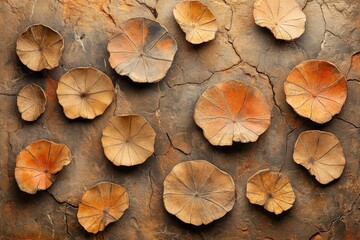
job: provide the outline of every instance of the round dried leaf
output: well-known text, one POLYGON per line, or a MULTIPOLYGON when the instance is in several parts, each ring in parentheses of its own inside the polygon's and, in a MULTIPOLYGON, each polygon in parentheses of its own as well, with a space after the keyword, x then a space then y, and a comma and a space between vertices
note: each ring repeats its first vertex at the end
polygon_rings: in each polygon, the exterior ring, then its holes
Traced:
POLYGON ((44 25, 36 24, 38 25, 33 25, 27 28, 27 30, 18 37, 16 44, 16 51, 18 56, 22 63, 30 69, 34 71, 40 71, 44 69, 52 69, 58 66, 64 47, 64 41, 60 33, 49 27, 44 25))
POLYGON ((143 18, 135 18, 127 21, 120 26, 122 32, 113 37, 109 42, 107 48, 110 54, 109 61, 111 66, 115 69, 118 74, 128 76, 135 82, 143 83, 148 82, 148 83, 157 82, 164 78, 172 64, 177 48, 177 44, 174 38, 169 34, 165 28, 155 21, 143 18))
POLYGON ((222 217, 233 208, 235 200, 235 185, 230 175, 222 171, 212 164, 204 160, 194 160, 177 164, 170 173, 164 180, 164 189, 163 198, 165 207, 168 212, 174 215, 184 222, 198 226, 204 224, 208 224, 222 217))
POLYGON ((325 123, 331 120, 334 115, 340 112, 347 96, 347 82, 345 78, 335 65, 326 61, 318 60, 309 60, 297 65, 290 73, 284 84, 284 89, 287 103, 292 106, 297 113, 302 116, 308 118, 317 123, 325 123))
POLYGON ((85 191, 80 203, 77 215, 79 223, 84 227, 86 231, 95 234, 99 232, 104 230, 109 223, 117 221, 123 215, 125 211, 129 206, 129 199, 128 194, 125 188, 119 185, 107 182, 102 182, 89 189, 85 191))
POLYGON ((260 135, 266 131, 270 125, 271 114, 269 105, 260 91, 256 88, 238 81, 228 81, 211 87, 204 92, 197 102, 195 109, 194 118, 197 125, 202 128, 205 136, 209 141, 213 145, 227 146, 232 145, 233 141, 246 143, 256 141, 260 135))
POLYGON ((70 119, 80 118, 93 119, 97 116, 102 115, 114 99, 114 88, 111 79, 105 74, 95 68, 87 67, 82 68, 74 68, 61 77, 58 84, 57 93, 59 101, 63 108, 65 115, 70 119))
POLYGON ((260 205, 270 212, 274 212, 276 215, 280 214, 284 211, 290 209, 295 201, 295 194, 289 181, 287 177, 277 172, 272 172, 268 169, 264 169, 259 171, 249 178, 247 182, 246 196, 252 204, 260 205))
POLYGON ((44 190, 50 187, 55 180, 55 174, 61 170, 62 168, 70 163, 72 159, 70 150, 65 144, 59 144, 45 140, 41 140, 34 142, 20 152, 16 159, 15 178, 20 189, 25 192, 32 194, 36 193, 39 190, 44 190))
POLYGON ((45 111, 46 101, 47 101, 45 93, 41 87, 35 84, 29 84, 27 85, 21 89, 17 97, 17 103, 18 109, 21 114, 22 119, 26 121, 34 121, 45 111))
POLYGON ((115 116, 110 119, 108 125, 102 130, 102 144, 106 157, 117 166, 131 166, 140 164, 146 161, 154 152, 154 148, 156 133, 143 116, 139 115, 124 115, 120 116, 115 116))
POLYGON ((254 5, 254 11, 253 13, 256 24, 262 27, 265 27, 271 30, 275 38, 285 40, 292 40, 300 37, 304 33, 305 29, 306 16, 302 10, 301 6, 297 2, 296 0, 257 0, 254 5))
POLYGON ((173 15, 183 31, 185 32, 187 41, 194 44, 198 44, 209 41, 214 39, 218 29, 215 16, 208 7, 204 5, 198 1, 184 1, 176 6, 173 11, 173 15))
POLYGON ((326 184, 340 177, 343 172, 345 165, 345 159, 342 146, 336 136, 328 132, 313 130, 311 131, 306 131, 300 134, 295 144, 293 156, 294 161, 298 164, 302 165, 309 171, 311 175, 315 176, 316 180, 322 184, 326 184))

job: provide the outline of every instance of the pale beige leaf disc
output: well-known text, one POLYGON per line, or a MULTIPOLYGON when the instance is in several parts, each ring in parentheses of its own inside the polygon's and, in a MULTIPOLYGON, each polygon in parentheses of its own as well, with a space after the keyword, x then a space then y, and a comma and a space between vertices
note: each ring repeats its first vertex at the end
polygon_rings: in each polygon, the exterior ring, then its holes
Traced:
POLYGON ((32 194, 36 193, 39 190, 44 190, 50 187, 55 180, 55 174, 61 170, 62 168, 70 163, 72 159, 70 150, 65 144, 59 144, 45 140, 39 140, 31 144, 19 153, 16 159, 15 176, 16 181, 20 189, 25 192, 32 194))
POLYGON ((170 173, 164 180, 164 189, 163 198, 165 207, 168 212, 174 215, 184 222, 198 226, 204 224, 208 224, 222 217, 233 208, 235 200, 235 185, 230 175, 205 160, 194 160, 177 164, 170 173))
POLYGON ((97 184, 93 187, 85 191, 80 203, 77 215, 79 223, 83 226, 86 231, 95 234, 99 232, 104 230, 109 223, 114 222, 121 218, 121 217, 128 208, 129 206, 129 199, 128 194, 125 188, 119 185, 107 182, 103 182, 97 184))
POLYGON ((34 121, 45 111, 46 101, 47 101, 45 93, 41 87, 35 84, 29 84, 27 85, 21 89, 17 97, 17 103, 18 109, 21 114, 22 119, 26 121, 34 121))
POLYGON ((230 81, 218 84, 207 89, 200 97, 195 107, 194 118, 197 125, 203 129, 204 135, 212 145, 228 146, 235 142, 255 142, 261 134, 265 132, 270 125, 271 113, 270 108, 266 100, 260 91, 256 88, 238 81, 230 81))
POLYGON ((62 76, 58 83, 57 94, 59 102, 62 106, 65 114, 69 119, 81 118, 88 119, 92 119, 104 113, 113 100, 114 96, 114 89, 112 81, 107 75, 96 69, 91 67, 82 67, 78 68, 74 68, 62 76))
POLYGON ((256 24, 262 27, 265 27, 272 31, 273 35, 278 39, 287 40, 292 40, 300 37, 304 33, 305 29, 306 16, 302 10, 301 6, 297 2, 296 0, 257 0, 254 5, 254 11, 253 13, 256 24))
POLYGON ((44 25, 36 24, 38 25, 33 25, 27 28, 27 30, 18 37, 16 44, 16 51, 18 56, 22 63, 30 69, 34 71, 40 71, 44 69, 52 69, 58 66, 64 47, 64 41, 60 33, 49 27, 44 25))
POLYGON ((140 164, 146 161, 154 152, 154 148, 156 133, 143 116, 139 115, 123 115, 119 116, 115 116, 110 119, 108 125, 102 130, 102 144, 106 157, 117 166, 131 166, 140 164))
POLYGON ((340 112, 347 96, 347 82, 343 74, 340 72, 336 66, 329 62, 321 60, 309 60, 297 65, 289 74, 284 84, 284 89, 287 103, 292 106, 295 111, 300 115, 320 124, 330 121, 334 115, 340 112))
POLYGON ((259 171, 249 178, 247 182, 246 191, 246 196, 252 204, 256 204, 262 206, 270 212, 273 212, 278 215, 292 207, 295 200, 295 194, 289 181, 287 177, 277 172, 272 172, 268 169, 264 169, 259 171))
POLYGON ((294 161, 299 164, 305 167, 309 171, 311 175, 315 176, 316 180, 322 184, 326 184, 340 177, 343 172, 346 163, 345 158, 342 147, 339 141, 336 136, 328 132, 313 130, 309 131, 306 131, 300 134, 295 144, 293 156, 294 161))
POLYGON ((108 44, 107 48, 110 54, 109 61, 111 66, 119 74, 129 76, 132 81, 142 83, 147 83, 157 82, 163 79, 166 75, 173 62, 175 54, 177 50, 177 44, 174 38, 169 34, 165 28, 155 21, 143 18, 133 18, 123 23, 120 27, 122 31, 111 39, 108 44))
POLYGON ((198 44, 209 41, 214 39, 218 29, 215 16, 214 15, 209 8, 198 1, 184 1, 176 6, 173 10, 173 15, 183 31, 185 32, 187 41, 194 44, 198 44))

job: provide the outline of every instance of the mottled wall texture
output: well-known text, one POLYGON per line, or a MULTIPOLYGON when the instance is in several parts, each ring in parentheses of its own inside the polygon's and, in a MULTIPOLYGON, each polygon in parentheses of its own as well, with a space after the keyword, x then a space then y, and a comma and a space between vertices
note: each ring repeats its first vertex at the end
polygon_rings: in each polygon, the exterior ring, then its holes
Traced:
POLYGON ((269 30, 255 26, 252 14, 254 0, 201 0, 216 14, 219 30, 215 40, 196 47, 185 41, 185 36, 173 17, 172 9, 180 0, 0 0, 0 177, 0 239, 272 239, 276 240, 283 239, 360 239, 360 190, 359 175, 360 143, 360 2, 356 0, 297 0, 307 16, 306 31, 298 40, 287 42, 276 40, 269 30), (193 112, 196 101, 203 91, 210 86, 229 80, 240 80, 260 89, 266 98, 272 110, 271 127, 253 144, 235 144, 231 147, 215 147, 211 146, 193 120, 193 112), (191 159, 206 159, 232 176, 236 185, 236 200, 234 209, 223 218, 204 227, 194 227, 183 223, 165 211, 162 200, 163 180, 176 164, 191 159), (154 84, 135 84, 127 77, 121 77, 110 67, 106 48, 109 38, 118 31, 118 26, 126 20, 138 16, 154 19, 162 24, 176 40, 179 48, 172 66, 164 80, 154 84), (292 68, 304 60, 315 58, 334 62, 346 77, 348 84, 348 97, 340 114, 335 116, 329 123, 318 125, 297 116, 285 100, 283 84, 292 68), (79 120, 68 120, 63 113, 55 92, 59 78, 68 70, 79 66, 93 66, 106 73, 112 80, 116 89, 116 99, 103 115, 91 121, 79 120), (130 168, 114 166, 104 155, 101 145, 101 131, 113 115, 135 113, 142 114, 151 124, 157 133, 155 154, 142 165, 130 168), (14 177, 15 158, 21 150, 35 140, 43 138, 68 145, 75 159, 58 175, 55 183, 47 190, 30 195, 20 191, 14 177), (336 135, 342 143, 347 163, 342 177, 326 186, 320 185, 307 171, 292 160, 294 144, 301 131, 315 129, 328 131, 336 135), (77 208, 84 190, 101 181, 111 181, 127 188, 130 199, 130 207, 119 221, 108 226, 105 231, 95 235, 87 234, 77 221, 77 208), (60 66, 51 71, 33 72, 20 63, 15 51, 15 40, 30 25, 36 23, 48 25, 57 30, 64 36, 65 47, 60 66), (257 171, 264 168, 279 171, 289 177, 297 198, 293 208, 279 216, 267 212, 261 207, 250 204, 245 196, 246 180, 257 171), (16 106, 16 96, 20 89, 28 83, 36 83, 45 89, 48 100, 46 111, 36 122, 30 123, 22 121, 16 106))

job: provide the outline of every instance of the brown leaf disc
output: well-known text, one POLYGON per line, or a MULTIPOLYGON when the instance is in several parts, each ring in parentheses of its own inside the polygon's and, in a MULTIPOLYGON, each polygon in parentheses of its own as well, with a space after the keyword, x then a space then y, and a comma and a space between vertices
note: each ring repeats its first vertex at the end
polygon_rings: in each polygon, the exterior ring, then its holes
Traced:
POLYGON ((172 64, 177 48, 177 44, 174 38, 169 34, 165 28, 155 21, 143 18, 134 18, 127 21, 120 26, 122 32, 113 37, 109 42, 107 47, 110 54, 109 61, 111 66, 115 69, 118 74, 128 76, 135 82, 143 83, 148 82, 148 83, 157 82, 164 78, 172 64))
POLYGON ((315 176, 316 180, 322 184, 326 184, 340 177, 343 172, 346 163, 345 158, 342 147, 339 141, 336 136, 328 132, 314 130, 310 131, 306 131, 300 134, 295 144, 293 156, 294 161, 298 164, 302 165, 309 171, 311 175, 315 176))
POLYGON ((38 25, 33 25, 27 28, 27 30, 18 37, 16 44, 16 51, 18 56, 22 63, 30 69, 34 71, 40 71, 44 69, 52 69, 58 66, 64 47, 64 41, 60 33, 49 27, 44 25, 36 24, 38 25))
POLYGON ((208 224, 222 217, 233 208, 235 200, 235 185, 230 175, 205 160, 194 160, 177 164, 170 173, 164 180, 164 189, 163 198, 165 207, 168 212, 174 215, 184 222, 198 226, 204 224, 208 224))
POLYGON ((194 118, 197 125, 203 129, 204 135, 209 141, 213 145, 227 146, 232 145, 233 141, 246 143, 256 141, 260 135, 266 131, 270 125, 271 112, 268 103, 260 91, 256 88, 238 81, 228 81, 211 87, 204 92, 197 102, 195 109, 194 118))
POLYGON ((278 215, 292 207, 295 200, 295 194, 289 181, 287 177, 277 172, 272 172, 268 169, 264 169, 259 171, 249 178, 247 182, 246 196, 252 204, 260 205, 270 212, 273 212, 278 215))
POLYGON ((55 180, 55 174, 61 170, 65 166, 69 164, 72 160, 69 148, 63 144, 59 144, 45 140, 39 140, 31 144, 19 153, 16 159, 15 178, 20 189, 25 192, 32 194, 36 193, 39 190, 44 190, 50 187, 55 180))
POLYGON ((284 84, 284 87, 287 103, 292 106, 297 113, 302 116, 308 118, 317 123, 325 123, 331 120, 334 115, 340 112, 347 96, 347 82, 345 78, 335 65, 326 61, 318 60, 309 60, 297 65, 290 73, 284 84))
POLYGON ((107 75, 96 69, 91 67, 82 67, 80 68, 74 68, 62 76, 58 83, 57 94, 59 101, 63 108, 65 115, 70 119, 80 118, 92 119, 104 113, 113 100, 114 96, 114 89, 112 81, 107 75))
POLYGON ((184 1, 176 6, 173 10, 173 15, 183 31, 185 32, 187 41, 194 44, 198 44, 209 41, 214 39, 218 29, 215 16, 208 7, 204 5, 198 1, 184 1))
POLYGON ((262 27, 265 27, 269 29, 277 39, 288 40, 292 40, 300 37, 304 33, 305 29, 306 16, 302 10, 301 6, 297 2, 296 0, 257 0, 254 5, 254 10, 253 14, 256 24, 262 27))
POLYGON ((146 161, 154 152, 154 148, 156 133, 143 116, 139 115, 122 115, 113 117, 109 120, 109 124, 102 130, 102 144, 106 157, 117 166, 131 166, 140 164, 146 161))
POLYGON ((21 89, 17 97, 17 103, 18 109, 21 114, 22 119, 26 121, 34 121, 45 111, 46 101, 47 101, 45 93, 41 87, 35 84, 29 84, 27 85, 21 89))
POLYGON ((79 223, 83 226, 86 231, 95 234, 99 232, 104 230, 109 223, 114 222, 121 218, 121 217, 128 208, 129 206, 129 199, 128 194, 125 188, 119 185, 107 182, 103 182, 97 184, 93 187, 85 191, 80 203, 77 215, 79 223))

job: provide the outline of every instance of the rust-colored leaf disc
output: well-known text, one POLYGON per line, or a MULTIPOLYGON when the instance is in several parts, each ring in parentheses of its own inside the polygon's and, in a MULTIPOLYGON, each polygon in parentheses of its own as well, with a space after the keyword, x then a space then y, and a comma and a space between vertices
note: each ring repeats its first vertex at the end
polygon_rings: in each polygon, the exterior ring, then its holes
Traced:
POLYGON ((209 8, 198 1, 184 1, 176 6, 173 11, 173 15, 183 31, 185 32, 187 41, 194 44, 198 44, 209 41, 214 39, 218 29, 215 16, 214 15, 209 8))
POLYGON ((342 147, 339 141, 336 136, 328 132, 313 130, 309 131, 306 131, 300 134, 295 144, 293 156, 294 161, 298 164, 302 165, 309 171, 311 175, 315 176, 316 180, 322 184, 326 184, 340 177, 343 172, 346 163, 345 158, 342 147))
POLYGON ((154 148, 156 133, 143 116, 139 115, 123 115, 119 116, 115 116, 110 119, 107 127, 103 129, 101 141, 106 157, 117 166, 131 166, 140 164, 146 161, 154 152, 154 148))
POLYGON ((113 37, 108 44, 108 50, 110 54, 109 61, 111 66, 115 69, 118 74, 128 76, 135 82, 143 83, 148 82, 148 83, 157 82, 164 78, 172 64, 177 48, 177 44, 174 38, 169 34, 165 28, 155 21, 143 18, 134 18, 127 21, 120 26, 122 32, 113 37))
POLYGON ((65 144, 59 144, 45 140, 41 140, 34 142, 20 152, 16 159, 15 178, 20 189, 25 192, 32 194, 36 193, 39 190, 44 190, 50 187, 55 180, 55 174, 61 170, 62 168, 70 163, 72 159, 70 150, 65 144))
POLYGON ((222 217, 233 208, 235 200, 235 185, 230 175, 205 160, 194 160, 177 164, 170 173, 164 180, 164 189, 163 198, 165 207, 168 212, 174 215, 184 222, 198 226, 204 224, 208 224, 222 217))
POLYGON ((112 81, 107 75, 96 69, 91 67, 81 67, 79 68, 74 68, 62 76, 58 84, 57 93, 59 101, 63 108, 65 116, 71 119, 80 118, 89 119, 93 119, 97 116, 102 115, 114 99, 114 89, 112 81))
POLYGON ((265 27, 269 29, 277 39, 288 40, 292 40, 300 37, 304 33, 305 29, 306 16, 303 11, 301 7, 296 0, 256 0, 254 6, 254 11, 253 13, 256 24, 262 27, 265 27))
POLYGON ((104 230, 109 223, 114 222, 121 218, 121 217, 128 208, 129 206, 129 199, 128 194, 125 188, 119 185, 107 182, 103 182, 97 184, 93 187, 85 191, 80 203, 77 215, 79 223, 83 226, 86 231, 95 234, 99 232, 104 230))
POLYGON ((345 78, 335 65, 329 62, 321 60, 309 60, 297 65, 290 73, 284 84, 284 89, 287 103, 292 106, 297 113, 302 116, 308 118, 317 123, 325 123, 331 120, 334 115, 340 112, 347 96, 347 82, 345 78))
POLYGON ((204 135, 209 141, 213 145, 227 146, 232 145, 233 141, 246 143, 256 141, 260 135, 266 131, 270 125, 271 114, 269 105, 260 91, 256 88, 238 81, 228 81, 211 87, 204 92, 197 102, 195 109, 194 118, 197 125, 203 129, 204 135))
POLYGON ((33 121, 37 120, 40 115, 45 111, 46 101, 47 101, 45 93, 41 87, 35 84, 29 84, 27 85, 21 89, 17 97, 17 103, 18 109, 21 114, 22 119, 26 121, 33 121))
POLYGON ((295 194, 289 181, 287 177, 277 172, 272 172, 268 169, 264 169, 259 171, 249 178, 247 182, 246 192, 246 196, 252 204, 256 204, 264 207, 268 212, 273 212, 277 215, 291 208, 295 200, 295 194))
POLYGON ((44 25, 36 24, 28 27, 26 31, 19 36, 16 43, 16 51, 18 56, 22 63, 30 69, 34 71, 40 71, 44 69, 52 69, 58 66, 64 47, 64 41, 60 33, 49 27, 44 25))

